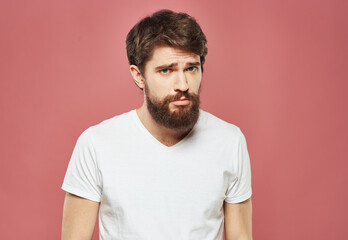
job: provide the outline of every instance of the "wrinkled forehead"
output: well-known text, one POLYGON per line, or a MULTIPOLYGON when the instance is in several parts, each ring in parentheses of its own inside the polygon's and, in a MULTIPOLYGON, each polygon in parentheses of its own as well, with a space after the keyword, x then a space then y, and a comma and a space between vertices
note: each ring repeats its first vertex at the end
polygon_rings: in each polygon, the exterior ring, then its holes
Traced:
POLYGON ((186 64, 194 62, 200 62, 200 56, 192 52, 187 51, 179 48, 176 48, 168 46, 156 46, 153 50, 152 54, 147 63, 162 64, 169 64, 173 63, 182 64, 186 64))

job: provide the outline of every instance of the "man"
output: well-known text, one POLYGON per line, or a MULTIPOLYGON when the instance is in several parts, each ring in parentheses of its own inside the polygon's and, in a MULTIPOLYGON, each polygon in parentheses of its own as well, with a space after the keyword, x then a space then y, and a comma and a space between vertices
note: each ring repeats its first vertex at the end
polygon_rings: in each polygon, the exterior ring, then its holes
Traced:
POLYGON ((109 119, 87 129, 79 137, 72 155, 62 188, 67 192, 64 205, 62 239, 91 239, 99 209, 99 234, 101 239, 134 240, 221 240, 224 227, 226 240, 242 240, 251 239, 251 182, 250 165, 245 138, 239 128, 215 117, 199 108, 199 94, 205 57, 207 53, 206 39, 200 27, 194 19, 186 14, 163 10, 141 20, 134 26, 127 36, 127 53, 130 64, 130 72, 137 86, 144 91, 144 103, 140 108, 109 119))

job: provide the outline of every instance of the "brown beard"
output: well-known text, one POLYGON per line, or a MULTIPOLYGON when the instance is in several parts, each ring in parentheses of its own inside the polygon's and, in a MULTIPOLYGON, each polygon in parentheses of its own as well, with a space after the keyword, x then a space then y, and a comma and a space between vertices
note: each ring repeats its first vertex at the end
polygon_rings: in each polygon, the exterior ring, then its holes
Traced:
POLYGON ((197 94, 185 92, 179 92, 175 95, 170 95, 166 96, 163 100, 157 98, 151 97, 151 94, 147 85, 145 85, 145 92, 146 96, 147 108, 151 115, 154 120, 159 124, 167 128, 175 130, 188 130, 194 126, 198 119, 199 115, 199 106, 200 102, 199 95, 197 94), (182 106, 176 106, 176 109, 172 111, 170 110, 169 105, 171 102, 179 99, 184 96, 186 98, 190 99, 190 104, 182 106))

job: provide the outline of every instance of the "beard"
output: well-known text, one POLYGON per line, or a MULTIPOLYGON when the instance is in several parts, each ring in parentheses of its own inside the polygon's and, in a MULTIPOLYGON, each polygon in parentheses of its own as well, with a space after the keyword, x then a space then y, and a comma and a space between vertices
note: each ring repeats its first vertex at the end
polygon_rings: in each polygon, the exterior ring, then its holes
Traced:
POLYGON ((159 124, 167 128, 174 130, 188 130, 192 128, 198 120, 199 114, 199 106, 200 102, 199 95, 197 94, 185 92, 179 92, 174 95, 168 95, 162 100, 151 96, 150 90, 146 84, 145 86, 145 92, 146 98, 147 108, 153 119, 159 124), (183 105, 175 106, 175 109, 171 110, 169 106, 171 102, 179 99, 183 96, 191 101, 188 105, 183 105))

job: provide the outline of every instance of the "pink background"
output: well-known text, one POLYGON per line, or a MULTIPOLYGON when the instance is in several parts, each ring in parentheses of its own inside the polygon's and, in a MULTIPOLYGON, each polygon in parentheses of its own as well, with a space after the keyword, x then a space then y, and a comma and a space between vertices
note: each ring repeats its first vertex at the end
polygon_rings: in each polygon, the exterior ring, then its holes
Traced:
POLYGON ((187 12, 196 18, 207 35, 209 48, 202 87, 202 108, 240 127, 246 136, 252 164, 253 198, 253 238, 271 240, 346 239, 348 233, 347 220, 347 170, 348 164, 347 133, 347 81, 348 1, 301 0, 236 1, 169 0, 97 1, 76 0, 54 1, 41 0, 23 1, 1 0, 0 5, 0 70, 1 127, 0 142, 1 152, 0 179, 1 195, 0 239, 60 239, 64 193, 60 188, 75 142, 84 129, 103 120, 138 107, 142 102, 142 94, 133 83, 128 70, 125 47, 125 37, 130 28, 142 17, 156 10, 164 8, 187 12))

